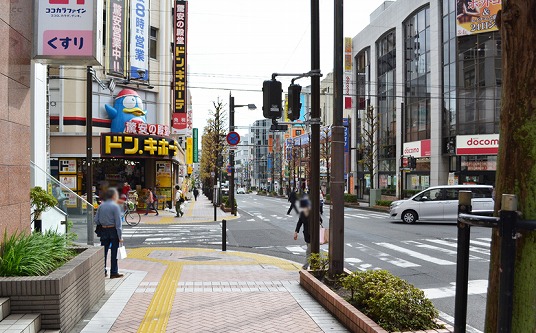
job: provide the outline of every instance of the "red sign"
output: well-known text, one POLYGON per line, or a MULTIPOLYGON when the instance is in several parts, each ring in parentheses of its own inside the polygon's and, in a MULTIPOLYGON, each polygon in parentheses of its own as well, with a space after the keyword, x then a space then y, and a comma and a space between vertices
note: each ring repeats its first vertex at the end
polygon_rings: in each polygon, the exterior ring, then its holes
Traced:
POLYGON ((457 136, 456 141, 456 155, 497 155, 499 147, 499 134, 486 134, 484 135, 465 135, 457 136))
POLYGON ((173 113, 172 118, 172 126, 174 130, 186 130, 188 124, 187 113, 173 113))
POLYGON ((403 155, 417 157, 415 158, 427 157, 431 156, 431 140, 423 140, 421 141, 416 141, 412 142, 404 143, 403 148, 403 155))
POLYGON ((239 133, 235 132, 231 132, 227 135, 226 139, 229 145, 234 146, 238 145, 240 142, 240 137, 239 133))
POLYGON ((166 125, 155 124, 151 124, 135 122, 125 122, 125 128, 124 132, 130 134, 151 135, 155 135, 160 136, 169 137, 170 133, 170 128, 166 125))

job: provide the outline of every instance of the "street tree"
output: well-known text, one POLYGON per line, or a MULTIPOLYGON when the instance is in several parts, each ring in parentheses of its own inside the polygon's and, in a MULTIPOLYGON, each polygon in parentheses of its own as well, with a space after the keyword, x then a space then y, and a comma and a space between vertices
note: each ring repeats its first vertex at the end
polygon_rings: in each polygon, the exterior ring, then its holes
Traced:
POLYGON ((326 190, 326 194, 330 194, 330 182, 331 178, 330 178, 331 144, 331 126, 326 126, 321 129, 321 141, 320 154, 321 160, 326 168, 327 172, 326 177, 327 175, 326 190))
POLYGON ((364 172, 367 172, 370 176, 370 183, 371 189, 375 189, 375 178, 378 168, 376 161, 376 157, 378 156, 379 146, 377 142, 380 126, 379 115, 374 110, 374 106, 368 106, 364 113, 362 118, 361 139, 361 143, 358 148, 361 156, 359 163, 362 164, 364 172))
MULTIPOLYGON (((501 206, 501 194, 515 194, 518 198, 518 207, 524 219, 536 219, 536 93, 534 89, 536 85, 536 33, 536 22, 535 18, 536 8, 536 0, 510 0, 503 2, 503 7, 497 18, 497 23, 500 29, 502 45, 502 86, 500 138, 496 184, 496 212, 501 206)), ((517 254, 515 258, 515 272, 513 302, 512 332, 536 332, 536 317, 535 313, 536 291, 534 284, 536 280, 536 233, 520 230, 517 240, 517 254)), ((486 325, 485 332, 490 333, 498 332, 497 326, 499 278, 500 234, 494 230, 492 238, 490 272, 487 302, 486 325)))

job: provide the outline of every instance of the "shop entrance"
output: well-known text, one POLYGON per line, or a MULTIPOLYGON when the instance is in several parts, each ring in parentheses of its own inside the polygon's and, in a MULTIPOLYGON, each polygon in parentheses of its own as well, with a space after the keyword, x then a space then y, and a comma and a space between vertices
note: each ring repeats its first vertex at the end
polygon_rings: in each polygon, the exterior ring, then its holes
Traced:
POLYGON ((98 192, 110 187, 115 187, 121 189, 124 183, 128 182, 132 189, 136 189, 137 186, 144 187, 145 185, 145 160, 139 160, 139 161, 120 159, 102 159, 94 161, 94 170, 97 187, 98 192))

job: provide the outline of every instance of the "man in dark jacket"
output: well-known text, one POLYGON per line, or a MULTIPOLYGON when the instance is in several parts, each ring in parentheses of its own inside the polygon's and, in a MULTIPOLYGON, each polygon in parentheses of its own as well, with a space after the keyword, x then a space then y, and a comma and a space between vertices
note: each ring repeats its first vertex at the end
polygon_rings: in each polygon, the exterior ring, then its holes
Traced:
POLYGON ((287 212, 287 215, 291 215, 290 214, 293 208, 295 210, 298 215, 299 213, 299 212, 296 206, 297 196, 296 192, 293 188, 292 190, 288 196, 288 202, 292 203, 291 204, 291 205, 287 212))
POLYGON ((303 225, 303 230, 304 240, 307 246, 306 253, 306 259, 304 265, 301 267, 306 270, 309 266, 309 258, 311 254, 310 233, 309 229, 310 215, 310 204, 309 200, 305 198, 300 201, 300 208, 302 211, 299 216, 299 219, 295 231, 294 236, 294 240, 297 240, 300 229, 303 225))

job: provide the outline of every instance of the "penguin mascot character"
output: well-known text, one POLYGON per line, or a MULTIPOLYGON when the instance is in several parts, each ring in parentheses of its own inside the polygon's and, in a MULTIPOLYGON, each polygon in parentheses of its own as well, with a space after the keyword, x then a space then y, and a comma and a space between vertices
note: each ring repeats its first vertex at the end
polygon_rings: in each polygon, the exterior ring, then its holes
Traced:
POLYGON ((124 89, 116 96, 114 106, 104 105, 110 119, 112 120, 111 127, 111 132, 120 133, 124 132, 126 122, 146 123, 146 117, 147 111, 143 109, 143 102, 137 92, 131 89, 124 89))

